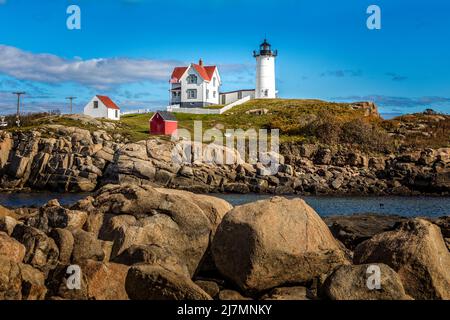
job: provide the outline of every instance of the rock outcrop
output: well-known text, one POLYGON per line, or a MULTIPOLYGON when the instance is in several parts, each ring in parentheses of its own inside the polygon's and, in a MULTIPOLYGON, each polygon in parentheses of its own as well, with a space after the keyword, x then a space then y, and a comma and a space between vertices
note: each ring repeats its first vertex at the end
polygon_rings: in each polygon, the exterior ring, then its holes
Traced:
POLYGON ((279 160, 278 173, 269 176, 265 175, 267 171, 261 163, 252 164, 244 163, 241 156, 236 150, 218 146, 203 145, 204 154, 200 160, 187 162, 181 152, 186 142, 177 143, 157 138, 130 143, 119 134, 112 135, 102 129, 94 131, 59 125, 48 125, 38 130, 26 132, 0 132, 0 185, 3 190, 47 190, 76 192, 96 190, 107 184, 122 184, 149 185, 204 193, 214 192, 290 194, 370 194, 381 195, 450 194, 450 148, 416 150, 410 149, 399 150, 394 154, 369 155, 353 149, 300 143, 285 143, 280 146, 280 155, 270 155, 279 160), (234 159, 233 164, 222 165, 218 163, 219 154, 234 159))

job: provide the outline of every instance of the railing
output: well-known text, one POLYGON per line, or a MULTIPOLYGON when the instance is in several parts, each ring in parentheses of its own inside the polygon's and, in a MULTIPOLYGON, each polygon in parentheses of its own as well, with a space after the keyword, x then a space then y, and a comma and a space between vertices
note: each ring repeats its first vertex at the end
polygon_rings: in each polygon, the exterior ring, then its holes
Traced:
POLYGON ((197 114, 222 114, 236 106, 247 102, 251 100, 251 96, 247 96, 234 102, 228 105, 227 105, 220 109, 196 108, 181 108, 180 105, 174 105, 168 106, 166 110, 170 112, 180 113, 197 114))
POLYGON ((121 115, 136 114, 143 114, 155 112, 155 110, 147 109, 136 109, 138 110, 134 110, 121 112, 121 115))

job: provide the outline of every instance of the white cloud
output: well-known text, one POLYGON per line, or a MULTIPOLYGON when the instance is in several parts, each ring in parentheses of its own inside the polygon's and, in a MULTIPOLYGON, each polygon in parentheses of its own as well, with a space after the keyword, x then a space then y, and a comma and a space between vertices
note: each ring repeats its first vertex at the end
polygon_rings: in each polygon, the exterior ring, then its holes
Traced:
POLYGON ((107 88, 122 84, 144 81, 164 81, 168 80, 172 68, 181 62, 170 60, 133 59, 125 58, 103 58, 84 60, 79 58, 69 59, 62 58, 51 54, 36 54, 13 47, 4 45, 0 45, 0 72, 18 79, 51 83, 72 82, 96 88, 107 88))

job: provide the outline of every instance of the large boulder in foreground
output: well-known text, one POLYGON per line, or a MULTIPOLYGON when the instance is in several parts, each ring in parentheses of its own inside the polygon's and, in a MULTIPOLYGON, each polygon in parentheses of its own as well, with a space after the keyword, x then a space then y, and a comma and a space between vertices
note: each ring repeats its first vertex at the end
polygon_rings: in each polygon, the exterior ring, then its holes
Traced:
POLYGON ((211 300, 211 297, 202 289, 187 277, 171 271, 162 268, 158 266, 154 266, 146 264, 131 266, 126 279, 126 290, 130 299, 137 300, 211 300))
POLYGON ((185 262, 191 275, 195 273, 208 248, 211 235, 215 231, 216 219, 220 220, 225 210, 214 204, 212 200, 208 202, 202 198, 191 193, 185 192, 181 193, 158 190, 150 186, 123 185, 119 186, 109 185, 102 188, 92 200, 92 205, 98 211, 106 214, 135 216, 136 222, 131 225, 126 223, 113 232, 114 239, 113 258, 119 255, 132 245, 154 245, 166 248, 178 256, 180 260, 185 262))
MULTIPOLYGON (((194 201, 202 210, 205 214, 209 220, 212 228, 210 238, 210 243, 214 237, 217 228, 221 222, 226 213, 230 211, 233 207, 231 204, 224 200, 219 198, 206 195, 198 194, 194 194, 190 192, 182 190, 170 189, 163 189, 159 188, 155 189, 162 193, 167 194, 172 194, 177 195, 186 199, 186 201, 194 201)), ((201 265, 199 271, 204 271, 206 272, 215 270, 215 268, 211 252, 210 247, 209 247, 205 255, 201 265)))
POLYGON ((347 263, 342 251, 326 225, 314 210, 301 199, 289 200, 278 196, 271 199, 260 201, 236 207, 225 216, 217 231, 213 242, 212 249, 214 260, 219 271, 246 292, 255 293, 287 283, 301 283, 330 272, 338 265, 347 263))
POLYGON ((362 243, 355 249, 354 260, 355 264, 378 263, 383 263, 388 265, 397 272, 402 282, 407 294, 416 299, 450 299, 450 254, 447 249, 445 244, 439 227, 429 222, 422 219, 413 219, 400 225, 398 229, 391 231, 379 234, 368 240, 362 243))
POLYGON ((230 211, 233 207, 231 204, 224 200, 219 198, 206 195, 199 194, 195 194, 187 191, 182 190, 170 189, 157 188, 156 190, 164 194, 170 194, 177 195, 186 199, 186 201, 192 201, 196 203, 202 210, 208 218, 211 223, 213 230, 214 234, 216 230, 226 213, 230 211))
POLYGON ((384 264, 367 264, 363 265, 345 265, 341 266, 337 269, 328 277, 323 286, 323 291, 328 298, 334 300, 403 300, 408 299, 398 274, 388 266, 384 264), (374 289, 371 277, 375 273, 370 269, 374 266, 378 267, 380 272, 380 289, 374 289))

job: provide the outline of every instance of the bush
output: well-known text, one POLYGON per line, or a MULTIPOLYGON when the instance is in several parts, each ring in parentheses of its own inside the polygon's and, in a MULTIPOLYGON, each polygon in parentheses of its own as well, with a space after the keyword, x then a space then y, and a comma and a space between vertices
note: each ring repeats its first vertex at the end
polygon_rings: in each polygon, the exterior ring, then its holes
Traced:
POLYGON ((350 144, 364 151, 384 152, 389 151, 392 147, 392 142, 387 132, 377 122, 367 118, 360 118, 349 120, 342 119, 326 111, 324 111, 315 119, 300 129, 299 132, 305 136, 311 137, 321 143, 330 145, 345 144, 350 144))
POLYGON ((369 151, 385 152, 391 150, 392 143, 391 139, 386 131, 375 122, 371 123, 367 122, 362 119, 356 119, 347 122, 343 124, 340 137, 340 143, 354 144, 358 145, 362 150, 369 151))
POLYGON ((316 137, 320 142, 330 144, 335 144, 339 142, 339 138, 342 130, 341 127, 341 121, 335 116, 331 113, 327 111, 322 111, 317 118, 305 126, 301 130, 304 135, 316 137))

